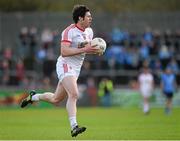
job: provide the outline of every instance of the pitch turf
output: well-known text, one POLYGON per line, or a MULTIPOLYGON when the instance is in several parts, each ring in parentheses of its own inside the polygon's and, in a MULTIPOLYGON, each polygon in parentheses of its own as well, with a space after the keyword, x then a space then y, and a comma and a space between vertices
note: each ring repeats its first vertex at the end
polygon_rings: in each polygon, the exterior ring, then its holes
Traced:
MULTIPOLYGON (((78 108, 78 118, 79 124, 83 125, 87 127, 87 131, 77 137, 75 139, 80 140, 144 140, 176 140, 180 139, 180 108, 174 108, 172 115, 168 116, 164 114, 163 109, 152 109, 150 115, 143 115, 140 109, 136 108, 120 108, 116 107, 114 108, 78 108)), ((15 109, 0 108, 0 140, 70 140, 74 139, 70 135, 69 121, 67 115, 65 108, 35 109, 37 108, 15 109)))

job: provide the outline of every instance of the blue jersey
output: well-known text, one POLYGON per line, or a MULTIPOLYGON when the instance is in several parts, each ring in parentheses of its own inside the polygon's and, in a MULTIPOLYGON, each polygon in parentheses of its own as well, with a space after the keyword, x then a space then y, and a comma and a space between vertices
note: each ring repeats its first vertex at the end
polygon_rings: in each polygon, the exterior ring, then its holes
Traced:
POLYGON ((172 92, 172 94, 175 90, 175 85, 174 87, 175 79, 175 75, 173 74, 162 74, 161 79, 161 81, 163 85, 163 91, 165 92, 169 92, 167 93, 171 92, 170 93, 172 92))

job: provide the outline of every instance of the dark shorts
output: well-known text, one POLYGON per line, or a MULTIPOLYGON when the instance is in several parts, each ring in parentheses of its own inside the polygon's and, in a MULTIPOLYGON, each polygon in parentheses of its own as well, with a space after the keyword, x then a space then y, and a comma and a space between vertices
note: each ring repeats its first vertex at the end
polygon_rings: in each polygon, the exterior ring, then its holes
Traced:
POLYGON ((164 92, 164 95, 168 98, 172 98, 173 96, 173 92, 164 92))

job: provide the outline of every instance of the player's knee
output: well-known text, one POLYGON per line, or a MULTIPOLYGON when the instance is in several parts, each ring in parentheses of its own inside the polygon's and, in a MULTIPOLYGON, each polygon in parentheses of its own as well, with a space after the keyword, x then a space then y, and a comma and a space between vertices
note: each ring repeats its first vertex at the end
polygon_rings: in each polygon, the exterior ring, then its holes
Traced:
POLYGON ((78 99, 78 93, 76 92, 72 92, 69 96, 69 98, 74 99, 78 99))

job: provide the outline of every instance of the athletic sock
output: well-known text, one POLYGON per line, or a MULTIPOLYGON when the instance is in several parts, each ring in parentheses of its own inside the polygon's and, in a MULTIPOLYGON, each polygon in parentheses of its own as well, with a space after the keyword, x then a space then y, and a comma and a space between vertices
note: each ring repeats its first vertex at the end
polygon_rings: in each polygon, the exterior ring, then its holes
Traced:
POLYGON ((32 96, 31 100, 34 101, 39 101, 39 95, 42 95, 40 94, 36 94, 32 96))
POLYGON ((144 104, 144 108, 143 109, 144 113, 147 113, 149 110, 149 105, 148 104, 144 104))
POLYGON ((76 119, 76 117, 74 116, 70 117, 69 116, 70 126, 71 124, 71 129, 75 129, 73 128, 76 127, 78 125, 76 119))

